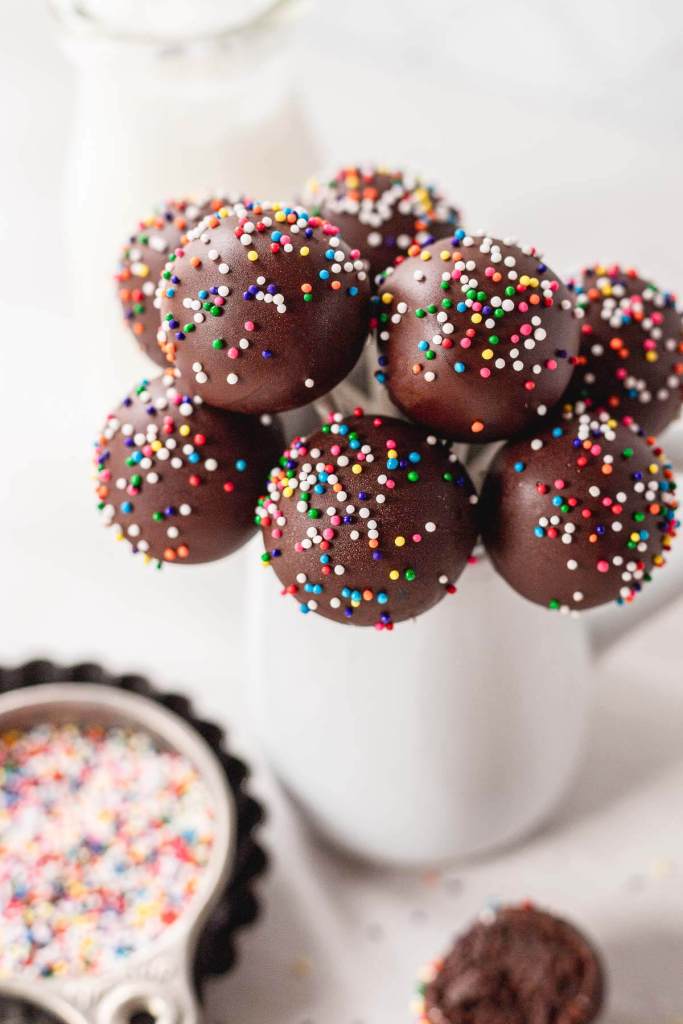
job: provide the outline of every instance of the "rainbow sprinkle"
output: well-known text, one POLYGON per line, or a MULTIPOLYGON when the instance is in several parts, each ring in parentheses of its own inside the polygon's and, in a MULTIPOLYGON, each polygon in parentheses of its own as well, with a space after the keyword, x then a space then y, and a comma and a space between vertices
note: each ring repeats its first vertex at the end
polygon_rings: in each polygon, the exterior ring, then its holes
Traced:
POLYGON ((0 977, 55 977, 106 973, 155 941, 190 906, 213 846, 214 826, 209 794, 191 763, 178 753, 159 749, 149 734, 128 728, 41 723, 25 731, 9 731, 0 736, 0 977))

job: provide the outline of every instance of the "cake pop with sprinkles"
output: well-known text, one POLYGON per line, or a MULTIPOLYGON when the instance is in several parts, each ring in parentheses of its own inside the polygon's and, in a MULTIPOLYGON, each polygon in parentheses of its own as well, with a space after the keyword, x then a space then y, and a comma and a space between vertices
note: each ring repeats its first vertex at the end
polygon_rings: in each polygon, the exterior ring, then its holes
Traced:
POLYGON ((593 946, 580 931, 563 919, 525 903, 520 905, 485 909, 469 930, 457 938, 447 956, 428 965, 422 972, 415 1009, 418 1024, 589 1024, 598 1016, 603 1004, 606 985, 600 957, 593 946))
POLYGON ((377 379, 388 386, 391 399, 408 417, 446 436, 460 441, 483 442, 511 438, 539 425, 561 398, 573 373, 571 358, 579 352, 579 332, 572 295, 535 249, 483 236, 472 237, 458 229, 452 238, 426 246, 417 256, 409 257, 386 278, 379 295, 378 333, 381 355, 377 379))
POLYGON ((199 203, 186 199, 164 202, 152 215, 142 219, 123 247, 115 276, 118 298, 122 308, 124 321, 145 354, 161 367, 166 366, 168 361, 163 350, 165 335, 160 330, 160 300, 157 293, 161 274, 170 255, 182 244, 188 230, 192 228, 212 210, 222 208, 226 199, 209 199, 199 203))
POLYGON ((621 604, 631 602, 655 569, 661 567, 678 525, 676 514, 675 483, 670 467, 655 444, 602 412, 594 416, 585 412, 576 419, 549 427, 545 431, 508 443, 496 455, 482 489, 481 516, 483 541, 497 571, 522 596, 553 609, 581 611, 613 600, 621 604))
POLYGON ((188 385, 211 405, 243 413, 281 411, 305 405, 330 390, 349 374, 359 357, 369 330, 369 281, 360 253, 345 244, 336 227, 305 211, 274 203, 251 203, 224 208, 209 216, 189 236, 188 242, 168 257, 161 290, 162 326, 167 338, 167 354, 176 364, 188 385))
POLYGON ((459 211, 445 199, 435 187, 406 172, 381 166, 350 166, 341 168, 328 179, 310 179, 304 193, 304 204, 314 212, 337 224, 346 240, 359 249, 369 263, 373 280, 380 273, 436 239, 452 235, 460 221, 459 211))
POLYGON ((580 410, 602 406, 619 418, 638 423, 647 434, 658 435, 680 414, 683 378, 683 328, 680 308, 673 293, 661 290, 634 270, 614 264, 589 266, 577 279, 567 283, 576 296, 577 313, 580 318, 581 344, 568 396, 580 410))
POLYGON ((279 426, 267 416, 260 418, 228 413, 205 406, 198 396, 187 393, 171 371, 154 380, 143 380, 106 420, 95 448, 97 505, 106 525, 114 527, 118 539, 128 541, 133 551, 159 566, 165 563, 193 563, 210 561, 229 555, 247 541, 254 530, 253 508, 283 441, 279 426))
POLYGON ((306 439, 295 438, 270 476, 267 495, 260 500, 255 517, 262 528, 266 550, 262 561, 273 568, 283 586, 282 594, 294 596, 303 613, 315 612, 340 623, 391 629, 394 623, 423 613, 450 592, 466 564, 477 537, 476 495, 467 473, 449 445, 414 425, 393 418, 365 415, 358 408, 349 419, 333 413, 321 429, 306 439))

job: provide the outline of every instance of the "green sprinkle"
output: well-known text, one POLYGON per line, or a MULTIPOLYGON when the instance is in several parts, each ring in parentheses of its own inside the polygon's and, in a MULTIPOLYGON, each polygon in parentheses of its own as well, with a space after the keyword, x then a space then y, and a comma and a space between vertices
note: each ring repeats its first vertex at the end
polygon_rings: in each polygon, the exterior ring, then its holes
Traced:
POLYGON ((225 343, 224 339, 220 338, 216 338, 211 342, 213 349, 221 349, 225 347, 225 343))
POLYGON ((407 569, 404 574, 405 579, 408 581, 413 581, 416 577, 416 572, 412 569, 407 569))

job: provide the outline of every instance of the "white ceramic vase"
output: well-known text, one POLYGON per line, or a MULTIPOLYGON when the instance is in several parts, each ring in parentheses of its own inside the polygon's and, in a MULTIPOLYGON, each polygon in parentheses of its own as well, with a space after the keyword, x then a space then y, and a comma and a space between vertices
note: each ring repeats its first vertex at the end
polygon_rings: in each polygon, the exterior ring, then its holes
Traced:
MULTIPOLYGON (((496 575, 487 560, 467 569, 455 594, 417 620, 399 624, 392 633, 340 626, 316 615, 302 616, 292 598, 282 598, 271 570, 252 575, 249 605, 250 697, 253 720, 276 773, 315 828, 331 842, 364 859, 406 867, 441 864, 487 851, 522 837, 549 815, 565 793, 581 759, 594 685, 594 623, 599 625, 602 646, 618 636, 613 620, 632 630, 639 608, 615 609, 617 617, 572 618, 545 610, 520 598, 496 575)), ((668 592, 680 583, 681 559, 668 583, 668 592)), ((642 615, 658 606, 643 596, 642 615)))

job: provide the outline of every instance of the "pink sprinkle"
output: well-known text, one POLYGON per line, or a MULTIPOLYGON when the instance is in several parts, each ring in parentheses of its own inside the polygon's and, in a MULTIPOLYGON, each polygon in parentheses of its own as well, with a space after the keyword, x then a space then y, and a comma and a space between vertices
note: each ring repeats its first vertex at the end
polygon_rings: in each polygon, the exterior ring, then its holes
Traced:
POLYGON ((599 572, 603 573, 607 573, 609 570, 609 563, 605 560, 599 560, 596 567, 599 572))
POLYGON ((228 349, 228 353, 229 358, 234 359, 238 358, 240 354, 238 347, 233 346, 228 349))
POLYGON ((255 328, 254 322, 250 320, 249 320, 244 323, 245 330, 252 332, 255 328))
POLYGON ((520 332, 525 338, 532 334, 532 329, 531 325, 527 324, 523 324, 520 328, 520 332))
POLYGON ((489 378, 491 375, 491 370, 487 367, 485 367, 480 369, 480 376, 485 379, 489 378))
POLYGON ((420 543, 423 537, 419 534, 417 533, 412 535, 412 541, 415 543, 420 543))

